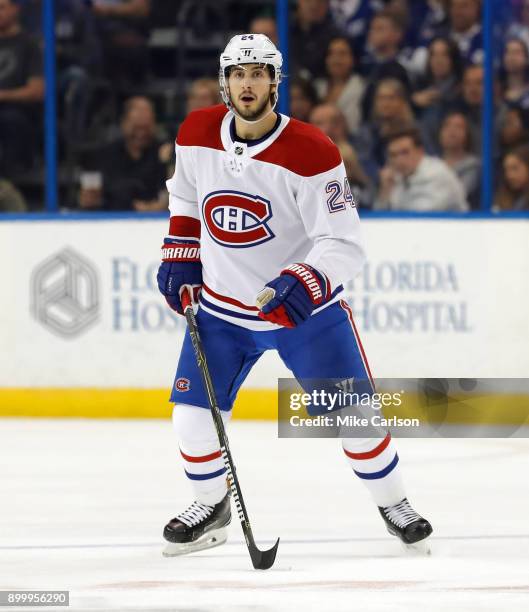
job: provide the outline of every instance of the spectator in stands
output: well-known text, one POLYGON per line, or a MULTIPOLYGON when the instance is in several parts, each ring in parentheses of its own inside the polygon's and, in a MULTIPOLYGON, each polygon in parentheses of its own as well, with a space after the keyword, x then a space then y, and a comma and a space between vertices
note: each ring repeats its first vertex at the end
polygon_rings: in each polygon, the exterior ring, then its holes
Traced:
POLYGON ((361 117, 360 106, 365 87, 362 77, 354 72, 355 60, 353 49, 348 39, 344 37, 331 39, 326 54, 326 68, 327 78, 319 80, 316 84, 320 99, 327 103, 336 104, 345 116, 349 133, 355 133, 358 129, 361 117))
MULTIPOLYGON (((186 115, 193 111, 204 108, 216 105, 221 103, 219 84, 218 79, 206 78, 200 78, 193 81, 187 93, 186 106, 186 115)), ((160 159, 166 166, 168 170, 168 175, 172 176, 174 169, 173 163, 174 159, 174 141, 168 141, 160 146, 160 159)))
POLYGON ((501 118, 499 126, 499 135, 500 153, 501 157, 516 146, 529 142, 529 109, 524 109, 514 106, 507 109, 501 118))
POLYGON ((399 61, 405 67, 408 74, 413 80, 424 73, 428 56, 428 47, 438 30, 446 21, 445 17, 444 0, 389 0, 386 7, 404 26, 404 36, 400 45, 399 61))
POLYGON ((24 31, 30 34, 33 38, 38 39, 42 37, 43 31, 42 6, 42 0, 14 0, 20 7, 19 21, 21 26, 24 31))
POLYGON ((253 33, 257 33, 264 34, 278 47, 278 38, 277 27, 276 22, 274 18, 269 16, 257 16, 251 21, 248 32, 253 33))
POLYGON ((66 157, 84 138, 88 123, 88 112, 92 99, 94 77, 100 76, 102 68, 102 54, 101 43, 96 33, 94 16, 84 0, 55 0, 56 23, 55 28, 55 49, 57 78, 59 131, 66 136, 66 157))
POLYGON ((125 105, 121 126, 121 138, 107 146, 90 165, 90 170, 100 172, 102 176, 102 184, 100 188, 86 189, 82 184, 79 197, 80 208, 88 209, 152 211, 165 210, 168 204, 165 187, 166 169, 160 157, 160 143, 155 140, 156 121, 153 105, 147 98, 136 97, 128 100, 125 105))
POLYGON ((529 145, 525 144, 514 149, 505 155, 502 166, 503 170, 503 176, 495 200, 495 206, 502 210, 529 210, 529 145))
POLYGON ((18 191, 10 181, 0 178, 0 212, 26 212, 27 206, 22 194, 18 191))
POLYGON ((135 89, 145 81, 149 69, 147 44, 149 31, 149 18, 151 6, 151 0, 93 0, 91 4, 92 10, 97 19, 98 32, 102 39, 105 60, 106 76, 111 80, 113 84, 126 90, 135 89))
POLYGON ((410 80, 399 55, 400 47, 405 31, 405 26, 399 17, 390 10, 383 10, 374 16, 369 28, 366 51, 360 62, 360 72, 366 77, 366 89, 362 103, 362 114, 365 121, 368 117, 372 107, 374 91, 380 81, 384 79, 396 79, 402 82, 406 89, 410 90, 410 80))
POLYGON ((459 110, 465 115, 470 123, 475 153, 481 150, 481 125, 483 94, 483 89, 484 71, 482 66, 478 65, 471 65, 466 67, 463 74, 462 83, 461 96, 453 103, 453 109, 459 110))
POLYGON ((442 155, 441 156, 446 163, 456 174, 463 186, 467 202, 475 209, 479 207, 480 170, 481 166, 480 159, 472 153, 472 140, 470 126, 464 114, 457 112, 452 112, 445 117, 442 124, 439 137, 442 155))
POLYGON ((481 64, 483 60, 483 42, 481 22, 481 0, 448 0, 448 18, 449 23, 447 27, 441 30, 440 34, 450 37, 458 46, 462 57, 466 64, 481 64))
POLYGON ((329 0, 297 0, 297 7, 290 30, 290 50, 291 70, 293 75, 309 78, 323 77, 325 73, 325 58, 322 50, 327 49, 330 40, 341 35, 333 20, 329 10, 329 0))
POLYGON ((386 155, 385 138, 391 133, 404 127, 410 127, 414 125, 414 115, 408 100, 406 90, 401 82, 395 79, 384 79, 378 85, 375 92, 373 108, 369 122, 363 124, 354 140, 355 148, 359 153, 362 165, 367 174, 376 182, 380 168, 385 165, 386 155))
POLYGON ((412 97, 413 104, 421 111, 435 107, 453 103, 460 91, 460 84, 463 66, 457 45, 449 39, 437 37, 429 45, 428 52, 427 71, 423 78, 419 79, 412 97))
POLYGON ((218 79, 202 78, 193 81, 187 95, 186 114, 199 109, 220 104, 221 100, 218 79))
POLYGON ((502 60, 502 64, 499 75, 503 93, 504 100, 508 103, 527 108, 529 107, 529 51, 524 41, 520 38, 512 38, 506 42, 502 60))
POLYGON ((35 148, 40 107, 44 94, 44 86, 42 56, 37 42, 21 28, 19 21, 19 5, 13 0, 0 0, 0 161, 4 172, 9 175, 23 169, 27 170, 34 162, 35 148))
POLYGON ((431 42, 428 51, 427 73, 417 81, 416 89, 412 96, 412 100, 418 114, 427 149, 431 151, 437 151, 439 146, 438 139, 440 125, 447 107, 453 104, 461 90, 461 80, 463 65, 457 45, 450 39, 438 37, 431 42))
POLYGON ((310 122, 319 128, 335 143, 339 150, 345 165, 347 177, 354 194, 361 205, 371 205, 372 197, 371 184, 367 176, 362 169, 355 151, 349 141, 346 120, 344 115, 338 107, 332 104, 327 103, 318 105, 312 110, 310 117, 310 122))
POLYGON ((515 17, 511 24, 508 27, 505 36, 506 39, 515 38, 521 38, 529 49, 529 0, 522 0, 515 4, 513 2, 512 7, 517 9, 515 17))
POLYGON ((370 73, 373 68, 379 68, 380 65, 384 65, 389 62, 398 61, 400 48, 405 32, 405 28, 401 19, 394 11, 388 10, 382 10, 373 17, 369 27, 365 54, 361 59, 361 67, 363 71, 370 73))
POLYGON ((388 165, 380 172, 380 186, 374 208, 379 209, 402 210, 426 212, 431 211, 450 211, 463 212, 469 209, 465 199, 463 187, 454 173, 445 162, 437 158, 426 155, 423 146, 419 131, 413 128, 396 132, 387 138, 387 147, 388 165))
POLYGON ((292 118, 302 121, 308 122, 312 108, 317 104, 318 100, 316 91, 311 82, 300 77, 290 79, 290 114, 292 118))
POLYGON ((95 18, 87 3, 83 0, 55 0, 56 23, 55 28, 55 48, 58 73, 72 66, 82 67, 86 72, 96 73, 101 69, 102 57, 102 52, 96 30, 95 18))
MULTIPOLYGON (((421 51, 427 48, 435 37, 438 31, 447 25, 446 0, 408 0, 405 2, 408 19, 408 25, 405 40, 405 45, 409 48, 421 51)), ((424 65, 421 61, 420 65, 424 65)))
POLYGON ((368 29, 372 18, 378 12, 385 6, 383 0, 331 0, 330 7, 335 23, 341 28, 351 41, 354 46, 355 54, 357 56, 364 51, 368 29))

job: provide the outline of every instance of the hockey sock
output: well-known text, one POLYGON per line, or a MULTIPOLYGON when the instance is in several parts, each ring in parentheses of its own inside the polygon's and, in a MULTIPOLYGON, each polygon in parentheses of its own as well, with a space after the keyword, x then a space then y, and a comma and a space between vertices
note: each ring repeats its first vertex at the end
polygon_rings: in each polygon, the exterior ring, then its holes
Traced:
MULTIPOLYGON (((182 404, 175 404, 173 411, 173 424, 177 436, 186 475, 194 491, 196 500, 203 504, 214 505, 220 502, 227 493, 226 469, 222 458, 218 439, 211 414, 208 409, 182 404)), ((222 412, 222 416, 225 423, 229 420, 231 413, 222 412)))
POLYGON ((366 486, 377 506, 384 507, 399 503, 406 495, 398 463, 399 459, 389 432, 385 438, 346 438, 342 440, 343 449, 354 472, 366 486))

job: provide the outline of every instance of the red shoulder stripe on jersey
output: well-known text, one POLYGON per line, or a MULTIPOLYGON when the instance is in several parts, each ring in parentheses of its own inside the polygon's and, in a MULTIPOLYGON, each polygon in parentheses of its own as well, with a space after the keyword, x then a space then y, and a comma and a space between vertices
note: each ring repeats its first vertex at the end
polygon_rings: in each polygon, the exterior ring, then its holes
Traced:
POLYGON ((276 140, 262 152, 256 155, 253 159, 281 166, 301 176, 306 177, 314 176, 333 169, 341 163, 341 157, 337 148, 328 137, 316 127, 294 119, 290 119, 289 123, 276 140))
POLYGON ((227 112, 227 108, 223 105, 217 105, 215 106, 197 110, 190 113, 181 125, 177 135, 176 143, 180 146, 197 146, 221 150, 224 150, 221 139, 220 132, 222 121, 227 112))
POLYGON ((354 453, 349 451, 344 448, 344 452, 349 458, 357 460, 363 460, 375 458, 379 455, 386 449, 389 444, 391 440, 391 435, 389 432, 382 442, 370 451, 358 453, 354 453))
POLYGON ((210 288, 207 285, 203 284, 203 288, 212 296, 219 300, 238 307, 242 309, 254 312, 257 312, 259 309, 256 307, 249 306, 233 298, 228 297, 220 294, 214 291, 210 288))
POLYGON ((172 236, 189 237, 200 239, 201 231, 200 221, 194 218, 185 216, 175 216, 170 218, 169 234, 172 236))

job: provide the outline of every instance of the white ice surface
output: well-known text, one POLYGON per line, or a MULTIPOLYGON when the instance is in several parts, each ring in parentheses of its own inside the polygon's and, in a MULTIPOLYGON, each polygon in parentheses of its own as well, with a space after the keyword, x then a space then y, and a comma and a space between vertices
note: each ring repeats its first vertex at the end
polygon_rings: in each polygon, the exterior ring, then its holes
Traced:
POLYGON ((162 526, 191 500, 169 421, 0 420, 0 589, 69 589, 72 610, 274 611, 376 610, 403 611, 529 610, 529 439, 451 440, 396 440, 410 500, 434 525, 431 558, 405 557, 397 540, 387 535, 374 504, 341 455, 337 440, 279 440, 273 423, 234 422, 230 429, 232 449, 257 542, 268 547, 277 535, 282 538, 275 567, 265 572, 252 570, 236 515, 227 545, 191 556, 163 558, 162 526))

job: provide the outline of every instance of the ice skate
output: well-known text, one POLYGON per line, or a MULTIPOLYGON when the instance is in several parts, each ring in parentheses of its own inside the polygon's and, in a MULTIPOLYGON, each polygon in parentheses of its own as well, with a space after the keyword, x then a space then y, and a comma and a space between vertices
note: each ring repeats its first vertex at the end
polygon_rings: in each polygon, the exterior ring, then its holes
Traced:
POLYGON ((385 522, 388 532, 400 539, 406 551, 413 554, 424 555, 431 554, 429 543, 426 539, 433 532, 431 524, 417 513, 411 506, 406 498, 394 505, 385 507, 379 507, 379 511, 385 522))
POLYGON ((165 526, 163 536, 169 543, 163 551, 163 555, 169 557, 187 554, 219 546, 227 540, 227 526, 231 520, 230 495, 226 494, 222 501, 213 506, 200 503, 196 501, 192 503, 190 507, 173 519, 165 526))

